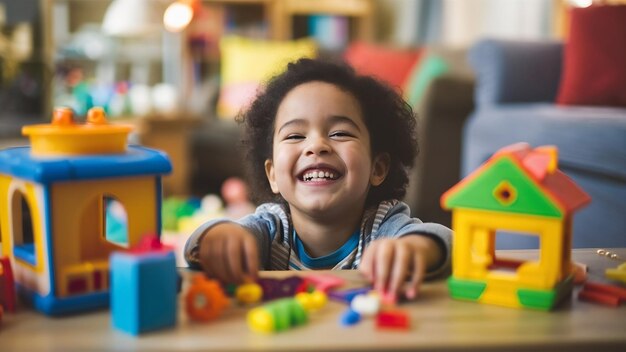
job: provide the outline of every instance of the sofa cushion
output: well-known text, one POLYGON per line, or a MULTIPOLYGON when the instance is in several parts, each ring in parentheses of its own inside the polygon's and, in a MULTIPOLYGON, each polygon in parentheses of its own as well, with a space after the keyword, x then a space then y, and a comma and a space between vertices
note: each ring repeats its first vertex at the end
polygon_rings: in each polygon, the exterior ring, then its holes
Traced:
POLYGON ((463 169, 465 175, 487 159, 491 154, 501 147, 518 142, 523 141, 535 146, 550 144, 559 147, 559 163, 570 168, 578 169, 593 174, 619 179, 626 183, 626 109, 606 107, 568 107, 547 103, 535 103, 533 104, 509 104, 489 109, 484 109, 470 117, 465 128, 465 139, 472 142, 466 145, 469 154, 465 154, 463 169), (482 150, 475 149, 480 146, 485 146, 482 150))
POLYGON ((317 46, 312 39, 302 39, 291 41, 277 41, 252 39, 241 37, 231 36, 223 38, 220 42, 221 62, 221 86, 217 109, 218 117, 232 118, 251 102, 261 84, 273 76, 282 72, 290 61, 294 61, 302 57, 317 57, 317 46))
POLYGON ((471 48, 467 59, 474 70, 476 77, 477 88, 475 92, 475 103, 480 107, 503 103, 538 102, 554 102, 557 94, 561 72, 563 46, 561 42, 551 41, 531 41, 492 39, 483 39, 471 48))
POLYGON ((418 63, 421 56, 421 49, 408 49, 390 48, 385 46, 370 44, 362 42, 355 42, 348 47, 344 54, 345 61, 353 67, 357 73, 364 75, 371 75, 387 83, 400 91, 403 90, 409 73, 414 66, 418 63))
POLYGON ((466 60, 467 51, 464 49, 456 49, 444 47, 428 47, 424 51, 418 63, 416 63, 410 71, 407 78, 404 90, 404 97, 409 104, 416 110, 421 104, 427 89, 435 78, 446 75, 457 76, 461 76, 469 80, 473 80, 473 73, 466 60))
POLYGON ((626 106, 626 46, 624 40, 626 36, 626 5, 612 6, 592 6, 585 8, 572 8, 569 38, 565 47, 562 77, 557 102, 564 105, 589 105, 626 106))

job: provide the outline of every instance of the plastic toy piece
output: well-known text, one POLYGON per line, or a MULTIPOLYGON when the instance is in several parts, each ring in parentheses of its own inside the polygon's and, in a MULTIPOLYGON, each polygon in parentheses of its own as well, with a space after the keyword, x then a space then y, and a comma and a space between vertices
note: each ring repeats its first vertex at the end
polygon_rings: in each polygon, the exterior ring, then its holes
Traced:
POLYGON ((587 290, 584 289, 578 292, 578 299, 581 300, 597 303, 614 307, 618 307, 620 305, 620 301, 619 297, 599 291, 587 290))
POLYGON ((281 298, 289 297, 293 297, 296 293, 298 289, 303 282, 302 278, 298 276, 293 276, 283 279, 265 278, 261 278, 257 280, 257 284, 262 288, 263 292, 263 300, 266 301, 281 298))
POLYGON ((344 290, 332 290, 328 292, 328 297, 334 300, 345 303, 350 304, 350 303, 354 297, 360 294, 366 294, 372 290, 370 286, 366 287, 344 290))
POLYGON ((374 316, 379 312, 381 304, 381 300, 379 296, 375 292, 371 292, 367 294, 362 294, 355 296, 352 300, 350 304, 351 309, 363 316, 374 316))
POLYGON ((606 278, 614 280, 619 281, 626 283, 626 263, 623 263, 616 268, 612 268, 606 269, 605 274, 606 278))
POLYGON ((161 177, 172 170, 171 164, 166 155, 161 152, 137 146, 126 147, 126 140, 130 127, 103 123, 104 116, 98 108, 90 113, 90 122, 83 124, 75 123, 69 109, 56 109, 52 125, 25 126, 23 132, 31 137, 31 147, 16 147, 0 151, 0 222, 2 237, 2 253, 10 258, 15 278, 16 289, 28 299, 37 310, 50 315, 59 315, 109 306, 109 257, 111 253, 135 246, 145 233, 160 234, 161 177), (110 213, 111 205, 117 205, 125 216, 125 223, 117 233, 113 233, 110 213))
POLYGON ((220 316, 229 303, 227 298, 218 282, 207 278, 202 274, 197 274, 193 276, 191 286, 185 296, 185 307, 188 317, 193 320, 200 321, 208 321, 213 320, 220 316))
POLYGON ((304 292, 297 293, 294 298, 302 305, 307 312, 316 311, 320 309, 325 306, 328 300, 327 296, 324 292, 317 290, 310 293, 304 292))
POLYGON ((351 326, 355 325, 360 322, 361 318, 361 315, 357 312, 349 308, 341 315, 340 320, 340 324, 343 326, 351 326))
POLYGON ((611 304, 611 306, 614 302, 613 297, 617 299, 616 305, 626 302, 626 289, 616 286, 604 284, 593 282, 588 282, 583 286, 583 290, 581 292, 585 292, 584 296, 603 296, 602 300, 611 304))
POLYGON ((261 286, 255 283, 249 283, 238 286, 235 290, 235 297, 238 302, 245 304, 250 304, 255 303, 261 300, 263 293, 261 286))
POLYGON ((0 258, 0 307, 3 305, 8 312, 15 312, 16 308, 15 288, 12 268, 11 263, 8 257, 0 258))
POLYGON ((497 152, 482 166, 441 196, 441 206, 453 212, 452 228, 455 232, 452 257, 453 272, 447 283, 453 298, 517 308, 529 308, 541 310, 550 310, 572 293, 571 242, 573 213, 591 201, 589 196, 557 168, 557 151, 555 147, 547 146, 532 149, 525 142, 503 148, 497 152), (496 231, 510 231, 540 237, 539 260, 516 263, 495 256, 496 231))
POLYGON ((102 107, 97 107, 89 110, 86 124, 81 124, 74 122, 73 111, 68 108, 56 108, 53 113, 52 123, 48 125, 44 124, 40 125, 25 126, 22 130, 23 134, 30 137, 32 148, 32 153, 37 156, 80 155, 119 154, 126 152, 127 148, 126 140, 128 135, 133 129, 132 125, 108 124, 102 107))
POLYGON ((306 280, 312 284, 316 289, 321 291, 326 292, 334 288, 343 286, 345 284, 345 280, 339 277, 333 275, 327 274, 311 274, 306 276, 306 280))
POLYGON ((254 308, 248 314, 247 319, 250 329, 255 332, 262 333, 267 333, 280 332, 298 326, 305 324, 308 320, 308 315, 305 309, 298 300, 291 298, 284 298, 275 300, 260 307, 254 308))
POLYGON ((177 315, 177 282, 176 259, 173 251, 162 248, 157 248, 150 251, 143 249, 137 251, 115 252, 111 255, 110 263, 111 269, 111 310, 113 327, 133 335, 137 335, 146 332, 175 326, 177 315))
POLYGON ((327 298, 324 292, 317 291, 312 293, 298 293, 295 298, 284 298, 272 301, 262 306, 252 309, 247 316, 247 321, 249 326, 252 331, 260 333, 266 333, 280 332, 298 326, 305 324, 308 320, 308 316, 309 312, 320 309, 326 303, 327 298))
POLYGON ((376 318, 376 326, 379 328, 388 328, 393 329, 408 330, 410 327, 410 320, 408 315, 406 312, 399 310, 392 310, 388 311, 383 311, 378 314, 376 318))

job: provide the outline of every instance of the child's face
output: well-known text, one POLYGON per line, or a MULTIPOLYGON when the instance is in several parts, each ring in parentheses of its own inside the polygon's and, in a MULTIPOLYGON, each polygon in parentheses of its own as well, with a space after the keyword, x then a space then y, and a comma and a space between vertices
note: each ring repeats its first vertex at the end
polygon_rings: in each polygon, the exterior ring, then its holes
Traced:
POLYGON ((291 211, 314 216, 326 215, 342 216, 354 212, 361 212, 370 186, 382 183, 388 171, 388 156, 371 157, 370 137, 358 102, 354 96, 329 83, 314 81, 297 86, 288 93, 280 104, 276 115, 273 140, 273 160, 266 160, 265 167, 267 176, 274 193, 279 193, 290 205, 291 211))

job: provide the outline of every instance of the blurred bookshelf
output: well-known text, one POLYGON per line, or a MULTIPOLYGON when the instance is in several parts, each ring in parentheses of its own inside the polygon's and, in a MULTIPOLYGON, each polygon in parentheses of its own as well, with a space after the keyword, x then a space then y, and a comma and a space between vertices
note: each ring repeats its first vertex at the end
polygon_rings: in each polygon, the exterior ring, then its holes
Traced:
MULTIPOLYGON (((32 49, 28 57, 17 65, 32 80, 39 94, 19 104, 0 104, 0 142, 0 146, 23 144, 20 131, 23 125, 48 122, 54 106, 71 106, 80 120, 91 106, 104 106, 111 121, 131 122, 137 126, 137 140, 143 144, 165 150, 172 159, 176 173, 163 183, 175 194, 185 194, 190 165, 187 159, 189 133, 201 123, 215 119, 215 105, 219 91, 220 58, 219 41, 223 36, 234 35, 257 39, 284 40, 312 37, 318 41, 321 49, 339 52, 353 40, 367 41, 372 39, 373 0, 200 0, 192 22, 184 31, 177 33, 166 32, 161 22, 159 32, 136 38, 123 38, 105 34, 102 29, 103 19, 113 0, 0 0, 0 26, 5 37, 10 37, 18 26, 28 26, 27 46, 32 49)), ((145 0, 162 12, 175 0, 145 0)), ((7 75, 3 75, 0 99, 16 102, 6 90, 7 75)), ((3 55, 0 44, 0 63, 6 71, 8 55, 3 55)))

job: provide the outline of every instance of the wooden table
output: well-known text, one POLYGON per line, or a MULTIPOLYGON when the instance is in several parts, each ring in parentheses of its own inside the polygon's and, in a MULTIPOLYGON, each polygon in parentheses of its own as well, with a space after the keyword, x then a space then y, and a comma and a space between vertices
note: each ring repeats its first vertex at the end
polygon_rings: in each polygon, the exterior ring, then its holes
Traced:
MULTIPOLYGON (((5 314, 0 330, 0 351, 77 351, 110 350, 214 351, 221 350, 284 350, 293 351, 314 350, 425 350, 429 351, 448 350, 564 351, 569 350, 596 351, 626 351, 626 307, 612 308, 579 301, 576 297, 552 312, 521 310, 453 300, 449 298, 445 281, 425 283, 418 301, 401 305, 411 316, 412 327, 409 332, 376 330, 374 319, 367 319, 354 327, 342 327, 339 323, 340 314, 347 308, 342 304, 331 301, 323 310, 312 314, 308 325, 273 335, 261 335, 251 332, 246 325, 245 314, 249 308, 232 305, 219 320, 204 324, 189 321, 181 310, 177 328, 150 333, 134 337, 112 328, 109 310, 59 318, 49 318, 27 309, 22 309, 16 314, 5 314)), ((615 267, 620 263, 597 255, 594 249, 574 250, 574 260, 589 265, 589 280, 604 281, 604 268, 615 267)), ((346 278, 349 286, 361 286, 363 282, 356 271, 332 272, 346 278)), ((266 272, 264 276, 288 276, 294 272, 266 272)), ((626 248, 614 251, 625 258, 626 248)), ((529 254, 524 251, 507 251, 523 256, 529 254)))

